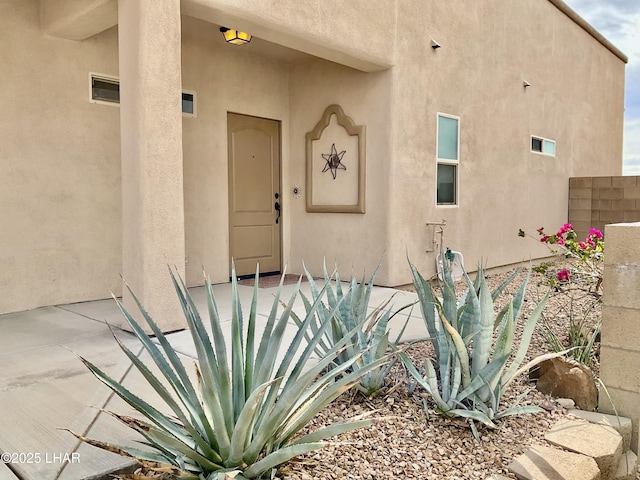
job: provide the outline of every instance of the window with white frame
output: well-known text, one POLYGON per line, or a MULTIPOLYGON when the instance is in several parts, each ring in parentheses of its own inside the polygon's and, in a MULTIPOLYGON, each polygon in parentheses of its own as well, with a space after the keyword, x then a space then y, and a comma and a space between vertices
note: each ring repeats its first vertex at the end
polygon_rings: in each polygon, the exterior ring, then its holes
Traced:
MULTIPOLYGON (((119 81, 118 77, 92 73, 90 75, 90 101, 96 103, 113 104, 118 105, 120 102, 119 81)), ((182 113, 186 116, 196 117, 196 92, 184 90, 182 93, 182 113)))
POLYGON ((459 156, 459 126, 460 118, 455 116, 438 113, 437 120, 437 187, 436 191, 437 205, 448 206, 446 205, 454 206, 458 204, 458 178, 459 156))
POLYGON ((531 152, 538 153, 551 156, 555 156, 556 142, 542 137, 535 136, 531 136, 531 152))

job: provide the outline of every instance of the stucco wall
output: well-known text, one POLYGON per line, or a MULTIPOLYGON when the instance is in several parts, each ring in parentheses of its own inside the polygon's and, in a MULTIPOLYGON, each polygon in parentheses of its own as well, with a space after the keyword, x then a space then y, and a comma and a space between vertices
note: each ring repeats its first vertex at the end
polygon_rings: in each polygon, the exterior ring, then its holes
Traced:
POLYGON ((0 163, 2 167, 0 178, 0 232, 0 313, 65 302, 108 297, 109 291, 120 292, 121 228, 119 108, 89 103, 89 72, 113 72, 117 67, 117 34, 111 30, 81 43, 49 37, 39 31, 38 2, 34 0, 6 0, 0 3, 0 104, 3 110, 0 125, 0 163))
MULTIPOLYGON (((289 241, 291 246, 290 264, 293 271, 300 272, 303 262, 314 275, 322 275, 322 262, 325 257, 329 270, 337 263, 343 276, 349 276, 352 268, 359 277, 365 268, 370 275, 378 263, 383 262, 377 278, 380 283, 388 283, 388 265, 386 248, 388 240, 387 220, 389 193, 389 174, 392 158, 390 113, 391 72, 365 73, 319 59, 292 66, 290 75, 291 139, 290 183, 285 184, 285 198, 289 199, 291 216, 289 241), (305 201, 306 191, 297 199, 291 193, 294 184, 305 188, 305 134, 313 129, 327 106, 338 103, 356 125, 366 125, 366 214, 336 213, 306 213, 305 201)), ((337 175, 355 175, 355 169, 351 170, 341 171, 337 175)), ((315 172, 316 175, 329 175, 329 172, 315 172)))
MULTIPOLYGON (((395 285, 409 282, 406 252, 425 274, 433 273, 435 254, 425 252, 433 238, 425 222, 446 220, 444 245, 463 252, 469 270, 483 257, 490 266, 512 263, 548 252, 515 236, 518 229, 553 228, 567 220, 568 177, 620 175, 621 168, 624 62, 549 2, 526 0, 515 2, 388 2, 375 10, 358 3, 279 2, 208 0, 185 0, 182 10, 201 19, 183 18, 183 88, 196 91, 198 118, 184 118, 183 129, 187 282, 199 285, 203 265, 216 281, 226 281, 228 272, 226 111, 233 111, 282 121, 283 262, 298 272, 303 259, 317 275, 323 255, 347 269, 371 271, 382 257, 379 283, 395 285), (304 134, 312 129, 327 105, 338 102, 355 122, 367 126, 367 214, 307 214, 303 201, 290 194, 294 184, 304 186, 304 134), (459 207, 435 207, 436 112, 460 116, 459 207), (219 35, 204 19, 219 24, 231 19, 269 40, 325 57, 289 66, 237 49, 214 46, 210 36, 219 35), (555 158, 529 152, 531 134, 556 140, 555 158), (431 38, 443 46, 431 50, 431 38)), ((121 231, 119 108, 88 102, 88 71, 117 75, 117 32, 114 28, 78 43, 48 36, 39 29, 37 0, 6 0, 0 4, 0 87, 0 98, 5 120, 0 125, 0 159, 5 167, 0 182, 3 228, 0 245, 2 259, 0 312, 58 303, 107 297, 108 290, 120 293, 121 231)))
POLYGON ((519 227, 530 233, 541 226, 553 229, 567 220, 568 178, 581 171, 596 175, 617 175, 621 173, 624 63, 548 2, 528 0, 515 2, 407 2, 398 7, 398 39, 394 82, 392 121, 394 125, 391 209, 390 231, 396 232, 392 238, 390 283, 398 284, 410 281, 403 254, 407 248, 412 259, 425 271, 433 272, 435 254, 424 253, 431 240, 424 222, 446 220, 444 245, 463 252, 467 269, 474 269, 481 258, 490 266, 508 264, 547 254, 543 249, 516 236, 519 227), (435 208, 436 112, 460 116, 459 208, 435 208), (556 157, 549 157, 530 152, 530 135, 556 140, 556 157), (443 46, 434 51, 429 46, 430 37, 443 46), (532 85, 525 90, 524 79, 532 85))

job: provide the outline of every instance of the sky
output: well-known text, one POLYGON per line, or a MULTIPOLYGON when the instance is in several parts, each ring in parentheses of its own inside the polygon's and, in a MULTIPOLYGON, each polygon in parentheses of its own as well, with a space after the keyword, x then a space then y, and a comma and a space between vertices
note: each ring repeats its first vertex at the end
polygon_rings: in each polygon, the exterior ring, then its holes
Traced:
POLYGON ((625 114, 623 161, 623 175, 640 175, 640 0, 564 0, 574 11, 588 22, 624 53, 628 56, 629 61, 626 67, 625 114))

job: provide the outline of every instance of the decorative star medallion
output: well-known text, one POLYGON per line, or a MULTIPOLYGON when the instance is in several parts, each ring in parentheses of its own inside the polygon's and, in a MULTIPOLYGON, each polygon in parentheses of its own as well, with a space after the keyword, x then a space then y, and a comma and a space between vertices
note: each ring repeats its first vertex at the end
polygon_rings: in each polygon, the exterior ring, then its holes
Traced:
POLYGON ((320 154, 326 160, 326 164, 323 169, 323 173, 327 171, 327 170, 331 170, 331 173, 334 180, 336 179, 337 171, 339 169, 347 170, 345 166, 341 163, 342 159, 346 152, 347 151, 343 151, 338 154, 334 143, 331 148, 331 154, 320 154))

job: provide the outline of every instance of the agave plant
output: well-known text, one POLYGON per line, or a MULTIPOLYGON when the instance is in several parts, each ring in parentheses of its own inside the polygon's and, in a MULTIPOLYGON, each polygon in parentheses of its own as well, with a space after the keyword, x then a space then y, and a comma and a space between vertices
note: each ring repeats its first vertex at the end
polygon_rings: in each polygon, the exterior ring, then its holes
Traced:
MULTIPOLYGON (((395 311, 389 306, 393 296, 369 313, 369 303, 379 265, 366 283, 364 275, 359 283, 355 276, 351 277, 348 287, 344 289, 337 269, 330 276, 324 264, 324 283, 319 286, 309 272, 305 270, 311 293, 310 297, 300 294, 305 307, 307 320, 312 315, 310 327, 306 334, 308 341, 328 322, 331 329, 325 329, 324 334, 315 347, 315 353, 321 357, 329 357, 337 344, 342 344, 345 339, 349 340, 345 348, 338 351, 334 361, 334 367, 350 364, 349 371, 367 371, 355 387, 367 396, 378 394, 384 385, 385 378, 397 360, 396 355, 388 362, 376 368, 369 367, 388 356, 388 349, 398 350, 396 345, 404 332, 409 319, 405 323, 394 342, 390 342, 388 327, 390 320, 401 311, 414 305, 409 304, 395 311)), ((303 325, 303 320, 293 313, 293 318, 299 326, 303 325)))
POLYGON ((448 264, 445 260, 443 280, 440 284, 442 299, 437 297, 430 283, 426 281, 410 261, 410 266, 430 340, 435 350, 435 360, 427 359, 422 374, 413 364, 404 352, 400 355, 408 370, 419 384, 427 391, 436 403, 438 412, 449 417, 460 416, 468 419, 476 437, 477 433, 474 421, 478 421, 490 427, 495 427, 494 421, 509 415, 532 413, 542 410, 536 406, 520 406, 521 398, 507 408, 499 410, 500 398, 515 377, 542 361, 559 354, 541 355, 520 368, 525 356, 537 321, 548 298, 548 293, 535 307, 524 323, 520 343, 517 347, 514 343, 514 334, 523 302, 529 275, 524 280, 514 296, 496 316, 494 309, 494 300, 518 274, 518 269, 494 291, 490 291, 481 267, 473 283, 465 272, 468 289, 458 301, 448 264))
MULTIPOLYGON (((133 294, 142 315, 157 340, 157 345, 120 302, 120 308, 131 328, 151 357, 162 377, 154 375, 149 367, 119 341, 120 347, 171 411, 171 417, 153 407, 107 375, 88 360, 82 359, 91 372, 140 414, 140 419, 111 414, 144 437, 148 450, 123 446, 115 446, 73 434, 91 444, 135 459, 149 471, 164 474, 163 478, 206 480, 229 478, 250 479, 272 476, 276 468, 296 456, 323 447, 327 437, 370 424, 368 420, 358 419, 347 423, 335 424, 301 436, 300 432, 320 410, 358 382, 368 369, 347 372, 359 357, 353 358, 340 367, 320 375, 347 344, 352 334, 339 341, 318 361, 308 361, 329 325, 329 321, 314 327, 316 331, 303 342, 320 302, 314 303, 280 362, 276 361, 278 353, 284 350, 283 337, 300 284, 300 280, 286 307, 279 313, 281 282, 260 340, 256 334, 256 309, 258 293, 258 272, 254 284, 253 297, 246 325, 243 318, 236 275, 232 272, 232 323, 230 359, 228 353, 210 280, 206 282, 211 338, 182 279, 170 273, 197 352, 195 383, 187 374, 180 359, 163 334, 133 294)), ((384 358, 370 365, 371 370, 386 362, 384 358)))

